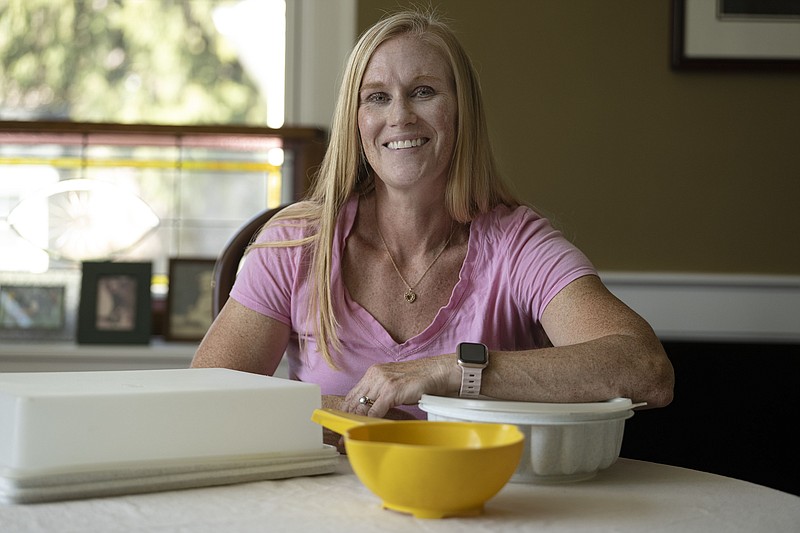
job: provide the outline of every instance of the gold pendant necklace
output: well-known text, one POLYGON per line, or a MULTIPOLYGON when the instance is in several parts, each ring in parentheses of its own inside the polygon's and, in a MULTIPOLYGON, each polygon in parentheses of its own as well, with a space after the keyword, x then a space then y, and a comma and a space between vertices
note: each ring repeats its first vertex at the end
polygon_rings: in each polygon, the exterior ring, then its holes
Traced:
POLYGON ((382 234, 377 218, 377 209, 376 212, 376 226, 381 240, 392 265, 400 278, 406 286, 406 290, 404 294, 404 298, 407 303, 414 303, 418 297, 415 289, 422 281, 427 274, 443 253, 448 246, 454 232, 455 226, 451 221, 451 230, 449 235, 443 246, 436 256, 423 273, 416 283, 412 285, 407 282, 400 271, 390 251, 382 234))

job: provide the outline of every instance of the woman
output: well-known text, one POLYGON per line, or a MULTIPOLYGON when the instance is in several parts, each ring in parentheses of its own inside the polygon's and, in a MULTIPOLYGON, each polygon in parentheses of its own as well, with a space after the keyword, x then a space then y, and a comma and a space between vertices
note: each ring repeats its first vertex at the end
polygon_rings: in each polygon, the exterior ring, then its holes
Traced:
POLYGON ((503 185, 495 168, 487 133, 480 88, 472 64, 451 31, 431 15, 403 11, 380 21, 361 37, 349 58, 336 108, 329 148, 309 199, 284 210, 262 232, 251 249, 230 298, 196 352, 193 366, 221 366, 271 375, 286 350, 291 377, 321 385, 324 406, 380 417, 425 416, 415 405, 423 394, 458 395, 466 376, 454 353, 459 342, 483 343, 489 347, 489 362, 482 374, 479 394, 509 400, 553 402, 597 401, 623 396, 656 408, 671 402, 674 376, 669 360, 648 324, 606 290, 588 259, 531 209, 520 204, 503 185))

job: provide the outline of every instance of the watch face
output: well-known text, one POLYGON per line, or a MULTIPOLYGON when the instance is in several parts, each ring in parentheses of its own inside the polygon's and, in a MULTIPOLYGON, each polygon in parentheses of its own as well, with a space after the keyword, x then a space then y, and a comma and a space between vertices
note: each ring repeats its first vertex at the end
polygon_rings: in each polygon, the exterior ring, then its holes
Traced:
POLYGON ((480 364, 485 364, 488 360, 487 348, 482 344, 478 343, 460 343, 458 351, 458 357, 463 363, 480 364))

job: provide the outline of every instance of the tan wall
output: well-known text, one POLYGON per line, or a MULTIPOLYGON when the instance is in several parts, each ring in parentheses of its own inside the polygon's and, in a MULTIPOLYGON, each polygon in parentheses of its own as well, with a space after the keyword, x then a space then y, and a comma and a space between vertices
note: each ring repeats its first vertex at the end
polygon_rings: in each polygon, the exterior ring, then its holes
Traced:
MULTIPOLYGON (((450 19, 477 66, 483 85, 493 142, 501 170, 525 200, 547 215, 604 270, 721 272, 730 273, 800 274, 800 73, 711 72, 679 73, 669 68, 670 8, 669 0, 431 0, 450 19)), ((415 3, 407 0, 359 0, 358 27, 361 32, 386 12, 415 3)))

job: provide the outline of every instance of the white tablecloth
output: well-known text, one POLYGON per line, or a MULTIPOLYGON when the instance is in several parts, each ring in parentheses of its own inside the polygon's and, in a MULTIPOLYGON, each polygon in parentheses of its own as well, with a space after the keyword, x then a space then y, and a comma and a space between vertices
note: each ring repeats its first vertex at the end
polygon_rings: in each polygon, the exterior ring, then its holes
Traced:
POLYGON ((425 520, 382 509, 378 498, 362 485, 343 456, 335 474, 207 488, 53 503, 22 505, 0 505, 0 533, 35 532, 222 532, 227 533, 277 531, 354 532, 465 531, 500 531, 573 532, 578 531, 629 532, 792 532, 800 532, 800 497, 731 478, 647 462, 623 459, 591 480, 563 485, 534 485, 510 483, 486 505, 484 514, 478 517, 425 520))

